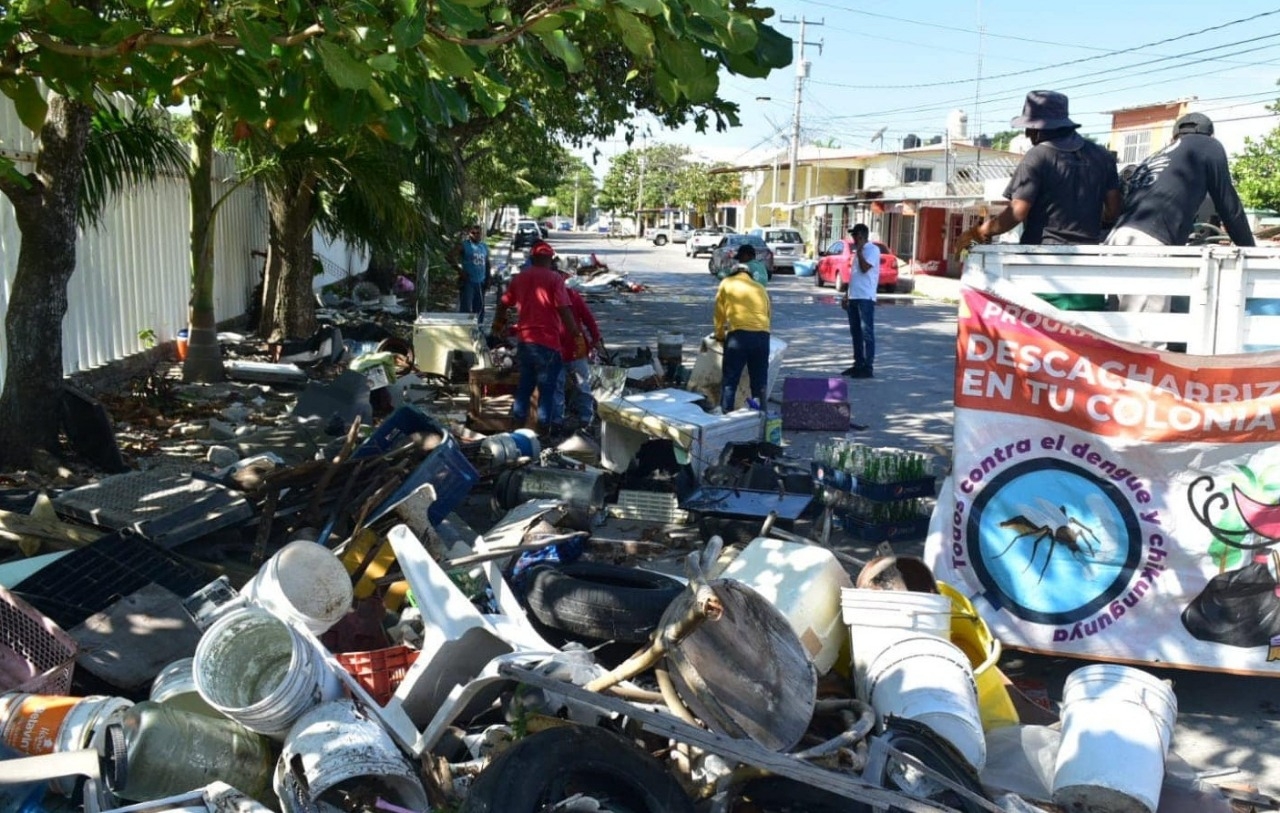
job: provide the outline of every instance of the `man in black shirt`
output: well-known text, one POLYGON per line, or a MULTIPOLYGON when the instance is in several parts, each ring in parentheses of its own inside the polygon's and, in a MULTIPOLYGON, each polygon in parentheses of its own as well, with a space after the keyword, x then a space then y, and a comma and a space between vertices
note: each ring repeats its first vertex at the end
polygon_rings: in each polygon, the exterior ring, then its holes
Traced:
POLYGON ((1107 241, 1111 245, 1185 245, 1191 234, 1196 213, 1208 195, 1234 244, 1241 246, 1255 246, 1255 241, 1240 200, 1232 184, 1226 152, 1220 142, 1213 137, 1214 125, 1208 117, 1199 113, 1189 113, 1178 119, 1174 126, 1173 141, 1163 149, 1147 158, 1135 171, 1129 182, 1123 212, 1107 241))
MULTIPOLYGON (((1069 118, 1068 98, 1059 92, 1038 90, 1027 93, 1022 116, 1013 119, 1010 126, 1023 128, 1033 145, 1018 165, 1004 194, 1011 202, 997 217, 983 222, 960 237, 960 250, 1023 224, 1021 243, 1055 245, 1100 243, 1105 226, 1119 215, 1122 203, 1116 161, 1106 149, 1078 135, 1078 125, 1069 118)), ((1070 294, 1040 294, 1042 298, 1061 310, 1102 310, 1105 304, 1104 295, 1070 294)))
MULTIPOLYGON (((1128 182, 1123 213, 1106 241, 1108 245, 1124 246, 1185 245, 1190 238, 1197 214, 1207 197, 1211 200, 1228 234, 1237 246, 1252 246, 1256 244, 1241 202, 1232 184, 1226 151, 1214 136, 1213 122, 1202 113, 1188 113, 1175 121, 1172 142, 1136 168, 1128 182)), ((1118 296, 1118 309, 1125 312, 1163 313, 1168 312, 1186 313, 1189 306, 1187 298, 1151 293, 1118 296)), ((1170 343, 1169 350, 1184 350, 1185 344, 1170 343)))

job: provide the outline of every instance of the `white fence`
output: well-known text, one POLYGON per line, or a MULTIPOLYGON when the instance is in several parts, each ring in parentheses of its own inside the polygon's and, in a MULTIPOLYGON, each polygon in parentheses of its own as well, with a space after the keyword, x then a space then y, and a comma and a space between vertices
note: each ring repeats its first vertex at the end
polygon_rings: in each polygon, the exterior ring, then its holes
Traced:
MULTIPOLYGON (((99 227, 83 231, 79 238, 76 270, 68 289, 69 307, 63 326, 63 366, 67 374, 89 369, 146 349, 138 333, 151 329, 160 341, 171 340, 187 323, 190 288, 190 196, 185 178, 167 177, 112 201, 99 227)), ((220 321, 244 314, 263 261, 250 253, 267 248, 267 224, 262 196, 255 186, 246 185, 231 192, 218 217, 215 240, 215 315, 220 321)), ((21 238, 9 203, 0 197, 0 316, 7 311, 21 238)), ((6 156, 18 159, 20 171, 32 171, 35 145, 32 134, 21 125, 6 98, 0 104, 0 148, 6 156)), ((230 160, 221 160, 215 167, 215 200, 232 189, 230 160)), ((0 329, 0 380, 8 357, 4 336, 0 329)))
POLYGON ((969 286, 985 290, 1046 314, 1054 310, 1032 293, 1052 293, 1183 296, 1189 300, 1188 313, 1071 312, 1070 320, 1113 337, 1132 342, 1183 342, 1192 354, 1217 355, 1280 348, 1280 248, 1047 246, 992 245, 975 247, 966 263, 962 280, 969 286))

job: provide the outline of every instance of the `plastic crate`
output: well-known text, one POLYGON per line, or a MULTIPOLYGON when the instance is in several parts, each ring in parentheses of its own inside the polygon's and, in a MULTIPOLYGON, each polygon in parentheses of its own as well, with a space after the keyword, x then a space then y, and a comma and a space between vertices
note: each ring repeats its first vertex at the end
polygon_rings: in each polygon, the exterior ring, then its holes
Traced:
POLYGON ((70 690, 77 648, 75 642, 50 619, 4 588, 0 586, 0 692, 14 691, 50 695, 67 695, 70 690))
POLYGON ((431 433, 443 436, 447 434, 445 430, 436 420, 417 408, 410 405, 406 405, 398 408, 377 426, 373 433, 352 453, 352 459, 357 459, 382 455, 398 447, 415 433, 431 433))
POLYGON ((428 520, 432 526, 436 526, 463 501, 479 479, 479 473, 463 453, 457 442, 451 435, 447 435, 445 441, 429 453, 423 460, 404 480, 397 490, 377 507, 366 521, 371 524, 389 512, 406 499, 418 488, 428 483, 434 487, 435 499, 428 510, 428 520))
POLYGON ((86 546, 70 552, 13 586, 12 591, 65 630, 72 630, 88 618, 152 582, 182 597, 189 596, 209 583, 213 577, 211 573, 184 560, 132 531, 120 530, 102 537, 86 546))
POLYGON ((907 539, 922 539, 927 535, 930 519, 928 515, 897 520, 876 522, 853 514, 838 512, 838 520, 845 533, 857 540, 868 542, 889 542, 907 539))
POLYGON ((344 669, 358 681, 380 705, 386 705, 391 699, 395 691, 419 656, 419 651, 403 644, 383 649, 361 652, 341 653, 334 655, 344 669))
POLYGON ((825 466, 816 462, 811 462, 811 470, 815 481, 831 488, 879 501, 887 501, 936 496, 935 477, 928 477, 884 483, 872 482, 852 475, 847 472, 825 466))

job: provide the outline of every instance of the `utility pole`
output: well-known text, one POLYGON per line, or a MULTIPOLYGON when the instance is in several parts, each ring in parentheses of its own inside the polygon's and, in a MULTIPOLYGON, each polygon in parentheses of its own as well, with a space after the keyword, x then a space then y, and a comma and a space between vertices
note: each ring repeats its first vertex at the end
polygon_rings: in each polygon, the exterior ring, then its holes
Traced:
POLYGON ((796 77, 788 188, 788 210, 787 225, 795 225, 795 207, 797 188, 800 128, 801 122, 801 107, 804 82, 808 75, 809 63, 803 58, 806 44, 817 46, 820 54, 823 46, 821 41, 814 43, 807 43, 805 38, 807 25, 824 25, 823 21, 811 24, 802 16, 799 20, 789 19, 780 19, 779 22, 786 24, 796 24, 800 25, 798 42, 799 51, 796 67, 796 77))
POLYGON ((579 183, 581 175, 580 170, 575 171, 574 180, 573 222, 572 227, 575 232, 578 228, 579 183))

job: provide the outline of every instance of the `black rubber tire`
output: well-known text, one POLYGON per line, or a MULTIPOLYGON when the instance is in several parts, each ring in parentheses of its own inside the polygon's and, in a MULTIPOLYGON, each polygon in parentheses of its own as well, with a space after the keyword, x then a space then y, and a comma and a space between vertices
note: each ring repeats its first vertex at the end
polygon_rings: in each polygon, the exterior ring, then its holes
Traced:
POLYGON ((548 729, 525 738, 495 758, 473 783, 461 813, 537 813, 578 793, 600 800, 608 810, 618 813, 694 813, 693 804, 670 773, 654 758, 628 739, 602 728, 572 725, 548 729))
POLYGON ((680 582, 667 576, 649 571, 600 563, 580 562, 559 567, 545 566, 537 568, 531 576, 526 603, 535 619, 546 626, 574 636, 596 641, 645 642, 656 627, 667 607, 684 587, 680 582))
POLYGON ((764 777, 747 781, 736 793, 728 813, 832 813, 871 813, 872 808, 865 804, 813 786, 782 777, 764 777))
POLYGON ((900 278, 895 285, 895 292, 899 294, 910 294, 914 292, 915 286, 915 282, 913 278, 908 278, 906 279, 900 278))
MULTIPOLYGON (((951 744, 935 734, 928 727, 907 718, 894 717, 889 719, 883 736, 895 748, 918 759, 924 764, 984 799, 990 800, 979 781, 977 774, 951 744)), ((929 801, 941 803, 964 813, 977 813, 986 809, 953 791, 943 791, 930 797, 929 801)), ((897 789, 897 784, 891 776, 883 775, 879 777, 862 777, 885 788, 897 789)))
POLYGON ((666 235, 661 235, 661 234, 654 237, 653 242, 654 246, 663 246, 668 243, 668 239, 666 235))
POLYGON ((821 277, 816 268, 815 267, 814 273, 815 287, 819 288, 825 287, 821 277))

